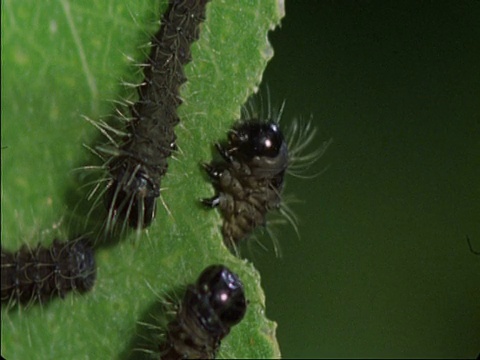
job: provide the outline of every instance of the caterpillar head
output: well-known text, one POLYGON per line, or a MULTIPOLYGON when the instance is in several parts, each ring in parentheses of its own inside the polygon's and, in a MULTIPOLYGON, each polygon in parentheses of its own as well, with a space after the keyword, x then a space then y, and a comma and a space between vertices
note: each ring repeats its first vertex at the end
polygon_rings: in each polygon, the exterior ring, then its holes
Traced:
POLYGON ((222 265, 212 265, 204 270, 198 279, 193 292, 189 292, 191 296, 188 302, 191 302, 193 308, 195 308, 203 327, 211 333, 216 334, 221 338, 229 332, 230 327, 239 323, 245 315, 247 302, 245 298, 243 285, 238 277, 226 267, 222 265))
POLYGON ((251 119, 239 122, 229 131, 228 138, 228 146, 230 155, 235 158, 249 164, 252 174, 259 177, 272 177, 279 174, 283 174, 287 167, 288 161, 288 147, 280 128, 276 122, 272 121, 263 121, 256 119, 251 119))
POLYGON ((128 220, 129 225, 134 228, 144 228, 150 225, 155 216, 156 208, 156 200, 160 193, 159 186, 155 183, 145 174, 136 168, 129 167, 126 169, 122 167, 116 176, 116 178, 107 191, 105 201, 110 214, 110 218, 115 219, 118 217, 128 220))

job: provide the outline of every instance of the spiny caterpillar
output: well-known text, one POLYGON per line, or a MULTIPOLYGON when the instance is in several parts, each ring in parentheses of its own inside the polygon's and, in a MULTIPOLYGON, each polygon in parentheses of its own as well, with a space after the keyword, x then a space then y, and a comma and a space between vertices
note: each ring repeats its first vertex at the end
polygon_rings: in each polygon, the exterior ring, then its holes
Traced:
POLYGON ((282 200, 282 194, 285 183, 284 174, 288 172, 301 177, 300 172, 314 163, 324 152, 331 141, 325 142, 322 147, 308 154, 303 154, 307 146, 311 143, 315 136, 316 130, 310 122, 302 124, 294 121, 286 139, 280 128, 279 122, 283 109, 283 105, 276 116, 272 116, 270 109, 266 118, 258 114, 252 109, 254 101, 250 100, 251 109, 244 107, 241 119, 235 123, 229 132, 227 141, 215 144, 216 149, 221 156, 220 160, 202 165, 212 181, 216 194, 210 198, 202 199, 202 203, 209 208, 218 207, 223 218, 222 232, 225 244, 231 249, 235 249, 238 243, 249 236, 257 227, 266 225, 267 214, 273 210, 280 210, 285 217, 290 221, 296 230, 296 221, 295 216, 282 200))
MULTIPOLYGON (((167 160, 176 148, 174 128, 179 122, 177 108, 182 102, 179 93, 179 88, 186 80, 183 67, 191 61, 191 44, 199 38, 199 26, 205 19, 206 4, 210 0, 171 0, 165 13, 162 17, 160 30, 153 36, 150 54, 143 66, 144 80, 138 87, 139 100, 131 106, 131 118, 128 122, 123 144, 114 149, 98 148, 111 156, 104 165, 108 170, 108 182, 105 199, 108 210, 107 229, 112 229, 119 218, 125 219, 132 228, 143 228, 149 226, 155 216, 157 199, 160 195, 161 178, 166 174, 168 166, 167 160)), ((104 133, 113 129, 104 124, 99 126, 104 133)))
POLYGON ((92 288, 95 282, 96 274, 94 252, 91 242, 86 237, 81 237, 64 243, 55 239, 50 247, 38 246, 33 249, 24 244, 17 252, 11 252, 1 249, 1 302, 13 304, 18 303, 27 305, 36 302, 44 303, 56 295, 62 298, 70 291, 86 292, 92 288))
POLYGON ((213 265, 208 267, 203 271, 194 285, 189 285, 187 289, 176 316, 168 325, 166 342, 160 346, 161 359, 192 359, 196 358, 211 359, 215 358, 222 339, 230 332, 231 327, 239 323, 243 318, 246 312, 247 302, 245 298, 243 285, 237 275, 223 265, 213 265))

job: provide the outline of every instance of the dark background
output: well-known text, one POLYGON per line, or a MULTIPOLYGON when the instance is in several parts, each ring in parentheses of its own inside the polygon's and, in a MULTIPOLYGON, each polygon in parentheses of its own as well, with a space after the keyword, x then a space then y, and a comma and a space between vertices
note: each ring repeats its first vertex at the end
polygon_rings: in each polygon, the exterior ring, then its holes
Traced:
POLYGON ((311 114, 319 132, 317 146, 332 137, 335 141, 310 172, 314 173, 328 167, 327 171, 315 179, 299 179, 289 176, 285 193, 304 201, 290 205, 300 219, 300 240, 288 224, 280 228, 279 242, 284 256, 276 259, 273 253, 254 246, 249 255, 260 270, 267 300, 267 316, 278 322, 277 334, 283 357, 476 357, 480 351, 480 257, 470 252, 466 237, 470 237, 473 246, 480 252, 480 1, 340 1, 287 1, 282 28, 269 35, 276 53, 266 70, 263 83, 269 85, 274 104, 287 99, 283 120, 287 122, 296 117, 308 119, 311 114))

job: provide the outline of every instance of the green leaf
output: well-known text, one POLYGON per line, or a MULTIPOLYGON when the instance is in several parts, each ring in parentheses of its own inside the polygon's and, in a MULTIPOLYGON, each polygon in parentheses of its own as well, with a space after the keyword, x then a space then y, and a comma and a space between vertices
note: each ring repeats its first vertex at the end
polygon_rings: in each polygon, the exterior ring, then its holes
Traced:
MULTIPOLYGON (((213 0, 207 7, 207 19, 202 28, 200 40, 193 45, 193 61, 186 70, 188 80, 182 90, 185 102, 179 109, 182 121, 176 129, 179 151, 170 161, 169 171, 162 183, 162 198, 171 214, 160 203, 154 224, 137 239, 134 234, 113 246, 99 248, 96 254, 98 270, 96 286, 85 295, 73 294, 43 306, 2 308, 1 353, 7 359, 27 359, 124 358, 141 355, 131 350, 140 346, 137 342, 138 335, 146 331, 138 322, 155 323, 156 309, 167 293, 182 297, 177 288, 194 282, 204 267, 214 263, 224 263, 239 275, 245 285, 249 306, 246 317, 222 343, 219 357, 278 357, 280 353, 275 337, 276 324, 264 318, 265 301, 258 274, 253 265, 230 254, 223 245, 220 233, 220 218, 217 212, 201 209, 198 198, 211 196, 213 191, 198 164, 211 159, 213 142, 222 137, 240 113, 240 107, 259 84, 267 62, 273 54, 267 39, 267 31, 277 25, 283 15, 283 1, 229 1, 213 0)), ((79 2, 60 1, 24 2, 3 0, 2 5, 2 165, 2 247, 13 251, 23 244, 50 243, 56 237, 63 239, 91 230, 83 227, 88 213, 82 205, 89 191, 80 187, 73 169, 89 166, 93 156, 82 144, 92 147, 106 141, 93 126, 82 118, 100 119, 113 113, 115 106, 112 101, 134 94, 134 90, 124 88, 120 82, 140 82, 141 74, 134 64, 142 62, 149 37, 158 27, 159 14, 166 8, 166 2, 125 0, 120 2, 87 0, 79 2)))

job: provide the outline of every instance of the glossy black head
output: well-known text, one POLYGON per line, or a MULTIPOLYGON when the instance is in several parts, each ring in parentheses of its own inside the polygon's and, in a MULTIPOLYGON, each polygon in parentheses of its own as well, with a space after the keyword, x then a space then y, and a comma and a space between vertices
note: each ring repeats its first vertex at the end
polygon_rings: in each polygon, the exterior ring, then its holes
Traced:
POLYGON ((226 267, 222 265, 212 265, 204 270, 197 281, 196 287, 199 292, 199 296, 207 302, 211 310, 220 321, 222 327, 228 328, 240 322, 244 317, 246 310, 246 302, 243 285, 237 275, 232 272, 226 267))
POLYGON ((237 148, 236 152, 240 154, 246 159, 250 159, 256 156, 274 158, 278 155, 284 142, 284 137, 278 125, 274 122, 264 122, 254 119, 253 120, 243 121, 236 125, 229 134, 229 140, 232 147, 237 148))

